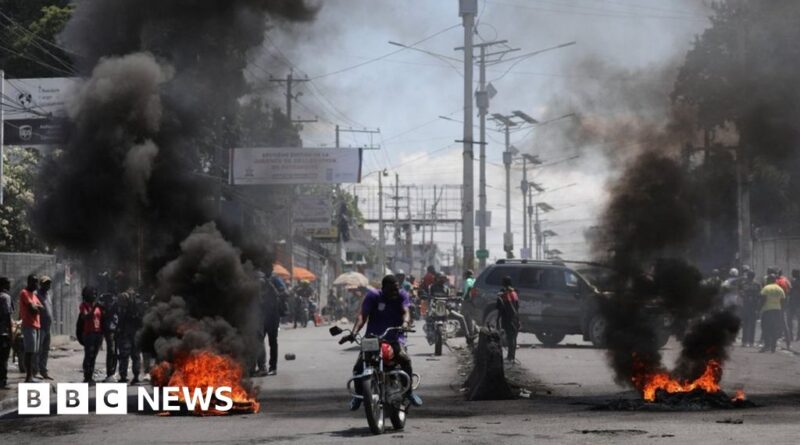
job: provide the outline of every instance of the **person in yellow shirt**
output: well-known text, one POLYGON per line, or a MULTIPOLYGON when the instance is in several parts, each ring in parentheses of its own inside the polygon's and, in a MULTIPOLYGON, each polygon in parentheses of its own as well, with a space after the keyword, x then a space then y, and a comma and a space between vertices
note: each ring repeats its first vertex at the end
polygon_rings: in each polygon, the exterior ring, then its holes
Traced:
POLYGON ((764 345, 759 352, 776 351, 777 342, 783 330, 782 307, 786 297, 784 290, 776 282, 777 277, 773 274, 767 276, 767 283, 761 291, 763 302, 761 310, 761 328, 763 333, 764 345))

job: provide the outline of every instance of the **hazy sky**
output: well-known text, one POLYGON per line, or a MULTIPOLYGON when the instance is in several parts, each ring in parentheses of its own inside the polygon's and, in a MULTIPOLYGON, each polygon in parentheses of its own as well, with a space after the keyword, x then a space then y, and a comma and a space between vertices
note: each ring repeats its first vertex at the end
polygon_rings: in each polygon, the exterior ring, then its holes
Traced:
MULTIPOLYGON (((453 58, 463 55, 453 49, 464 42, 457 0, 325 0, 315 23, 270 31, 265 47, 253 53, 250 77, 284 76, 291 65, 314 81, 298 87, 303 94, 294 108, 295 118, 319 117, 320 123, 306 125, 302 133, 305 146, 334 145, 334 125, 380 128, 381 135, 373 140, 383 149, 365 154, 364 174, 384 168, 400 174, 400 184, 461 184, 461 145, 453 141, 462 137, 461 124, 437 118, 443 114, 461 121, 463 113, 463 64, 406 49, 374 62, 369 61, 400 49, 387 41, 411 44, 452 27, 416 47, 453 58)), ((582 110, 570 109, 568 98, 589 83, 574 67, 589 57, 628 70, 651 69, 680 61, 696 35, 708 26, 708 9, 704 0, 479 0, 478 34, 475 42, 504 39, 521 54, 576 40, 576 45, 531 57, 516 64, 506 63, 488 69, 487 77, 499 92, 490 105, 490 113, 522 110, 540 120, 582 110), (565 109, 552 109, 547 105, 557 102, 565 109)), ((615 167, 600 154, 589 150, 576 160, 535 170, 534 179, 549 190, 573 183, 577 185, 539 196, 558 210, 548 215, 543 226, 559 233, 550 245, 564 252, 564 258, 587 258, 588 252, 581 233, 601 211, 605 197, 604 187, 615 167)), ((502 235, 505 225, 504 193, 505 179, 502 167, 503 135, 488 131, 488 209, 493 212, 493 224, 487 235, 492 258, 502 257, 502 235)), ((532 130, 512 134, 512 144, 547 161, 556 161, 575 153, 558 147, 558 121, 532 130)), ((520 170, 512 172, 512 226, 517 256, 522 238, 520 170)), ((363 136, 343 135, 342 145, 362 145, 370 141, 363 136)), ((452 248, 453 234, 443 233, 436 237, 446 247, 452 248)), ((476 162, 475 175, 477 196, 478 167, 476 162)), ((363 182, 376 182, 374 174, 363 182)))

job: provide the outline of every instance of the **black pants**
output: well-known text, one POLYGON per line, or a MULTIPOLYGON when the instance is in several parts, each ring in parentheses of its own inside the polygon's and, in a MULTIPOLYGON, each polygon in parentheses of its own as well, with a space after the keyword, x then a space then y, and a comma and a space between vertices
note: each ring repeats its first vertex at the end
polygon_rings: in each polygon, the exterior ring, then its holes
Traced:
POLYGON ((83 343, 84 341, 84 354, 83 365, 84 381, 87 382, 93 380, 93 376, 95 368, 96 359, 103 341, 103 335, 99 333, 92 333, 84 336, 83 343))
POLYGON ((117 366, 117 341, 115 332, 107 332, 103 334, 105 339, 106 353, 106 371, 107 377, 112 377, 115 375, 117 366))
POLYGON ((757 309, 744 306, 741 313, 742 315, 742 343, 746 345, 751 345, 755 343, 755 331, 757 318, 757 309))
POLYGON ((278 323, 266 327, 264 332, 260 336, 261 341, 257 363, 257 368, 261 370, 265 369, 267 364, 267 355, 264 340, 268 340, 269 350, 269 370, 277 370, 278 350, 278 323))
MULTIPOLYGON (((794 336, 794 329, 793 325, 796 318, 800 322, 800 307, 790 305, 786 310, 786 319, 788 330, 787 334, 790 338, 794 336)), ((795 339, 800 341, 800 324, 798 324, 798 330, 795 339)))
MULTIPOLYGON (((404 346, 403 346, 398 342, 392 342, 391 345, 394 352, 394 360, 406 374, 408 374, 409 378, 413 378, 412 362, 404 346)), ((359 375, 363 373, 363 362, 361 359, 360 353, 353 369, 353 375, 359 375)), ((356 382, 354 390, 355 389, 356 393, 360 395, 362 390, 360 382, 356 382)), ((409 386, 409 392, 411 392, 411 388, 409 386)))
POLYGON ((506 337, 507 349, 507 359, 511 361, 511 360, 515 360, 515 355, 517 343, 518 329, 515 325, 503 325, 503 329, 505 333, 506 337))
POLYGON ((761 321, 764 343, 764 349, 771 350, 773 353, 776 349, 777 343, 783 332, 783 327, 782 312, 779 310, 769 310, 762 313, 761 321))
POLYGON ((5 386, 7 382, 8 360, 11 348, 11 340, 9 336, 0 336, 0 386, 5 386))
POLYGON ((141 356, 140 351, 135 339, 135 334, 124 334, 117 337, 117 345, 119 353, 119 374, 121 379, 126 380, 129 360, 130 360, 131 364, 132 375, 134 379, 138 379, 141 368, 141 356))

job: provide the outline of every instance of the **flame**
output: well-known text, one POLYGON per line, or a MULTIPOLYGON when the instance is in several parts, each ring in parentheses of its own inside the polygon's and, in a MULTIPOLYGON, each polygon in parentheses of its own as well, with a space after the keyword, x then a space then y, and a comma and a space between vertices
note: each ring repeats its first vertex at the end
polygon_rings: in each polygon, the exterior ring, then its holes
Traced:
POLYGON ((665 371, 649 372, 643 371, 635 374, 632 380, 635 387, 641 391, 644 399, 650 402, 655 401, 656 392, 660 389, 670 393, 690 392, 698 388, 710 393, 715 393, 720 391, 719 381, 722 375, 722 369, 719 361, 713 360, 709 360, 706 364, 705 370, 701 376, 692 381, 680 381, 672 377, 669 372, 665 371))
MULTIPOLYGON (((214 402, 208 411, 201 411, 198 405, 193 412, 199 415, 223 415, 235 412, 239 413, 246 412, 255 413, 259 412, 260 406, 252 392, 247 390, 242 386, 243 372, 242 366, 229 356, 217 354, 209 351, 196 351, 176 358, 173 362, 162 361, 151 370, 151 379, 154 386, 162 387, 166 386, 187 387, 190 393, 194 393, 195 388, 201 388, 204 392, 206 388, 230 387, 234 406, 231 411, 225 412, 218 411, 213 409, 214 402)), ((180 400, 185 401, 182 392, 178 395, 180 400)))
POLYGON ((741 389, 737 389, 735 395, 732 399, 732 401, 742 401, 746 400, 745 392, 741 389))

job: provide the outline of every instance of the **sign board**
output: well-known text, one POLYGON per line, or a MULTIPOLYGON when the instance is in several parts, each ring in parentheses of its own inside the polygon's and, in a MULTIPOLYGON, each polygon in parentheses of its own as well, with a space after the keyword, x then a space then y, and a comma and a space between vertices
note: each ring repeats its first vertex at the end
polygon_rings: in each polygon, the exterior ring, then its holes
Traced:
POLYGON ((4 145, 11 146, 22 146, 55 145, 64 143, 66 140, 66 121, 62 119, 36 118, 38 119, 4 120, 4 145))
POLYGON ((306 235, 316 239, 330 241, 334 241, 338 239, 339 232, 338 231, 338 227, 330 226, 323 229, 306 229, 304 232, 306 235))
POLYGON ((479 259, 485 259, 489 257, 489 250, 485 249, 478 249, 475 256, 479 259))
POLYGON ((360 183, 362 155, 361 149, 336 148, 315 148, 283 147, 281 148, 235 148, 231 150, 231 170, 230 182, 234 185, 302 184, 323 184, 360 183))
POLYGON ((480 210, 476 210, 475 223, 479 228, 482 224, 486 227, 491 227, 491 222, 492 212, 490 211, 481 212, 480 210))
POLYGON ((4 79, 2 101, 4 138, 3 145, 37 146, 63 144, 66 140, 66 102, 77 86, 79 78, 24 78, 22 79, 4 79))
POLYGON ((326 196, 298 196, 294 202, 293 213, 293 220, 295 227, 302 229, 323 229, 331 227, 332 205, 331 198, 326 196))
POLYGON ((23 78, 21 79, 5 79, 4 86, 5 95, 3 102, 6 120, 16 120, 37 119, 49 117, 66 117, 66 102, 72 92, 79 82, 79 78, 23 78))

